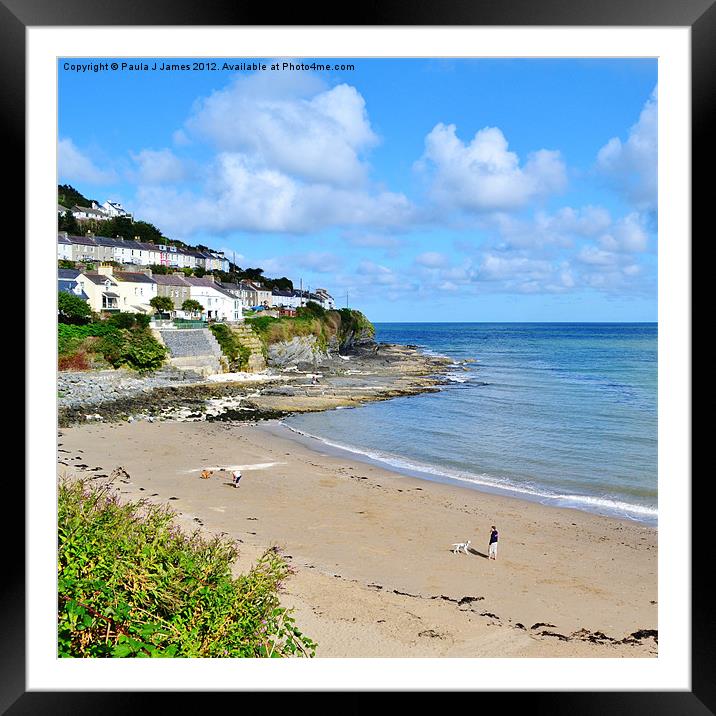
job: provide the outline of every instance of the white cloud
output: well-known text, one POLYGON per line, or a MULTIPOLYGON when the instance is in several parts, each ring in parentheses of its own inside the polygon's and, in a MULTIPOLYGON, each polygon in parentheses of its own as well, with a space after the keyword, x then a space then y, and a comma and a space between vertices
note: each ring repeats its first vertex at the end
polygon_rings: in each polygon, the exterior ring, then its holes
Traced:
POLYGON ((197 104, 185 127, 189 132, 212 141, 220 152, 241 152, 260 160, 266 167, 309 182, 327 183, 342 187, 354 186, 366 182, 368 166, 361 157, 362 153, 377 143, 377 138, 370 126, 364 99, 354 87, 344 84, 326 90, 318 80, 309 76, 288 85, 280 75, 271 76, 254 75, 249 77, 239 77, 225 89, 214 93, 197 104))
POLYGON ((161 184, 180 182, 186 177, 187 173, 184 163, 169 149, 156 150, 144 149, 138 153, 130 155, 137 166, 137 181, 141 184, 161 184))
POLYGON ((657 90, 656 86, 643 108, 636 124, 631 127, 627 140, 623 142, 617 137, 611 138, 600 150, 597 157, 597 167, 633 204, 636 208, 644 210, 655 210, 657 206, 657 195, 658 121, 658 105, 657 90))
POLYGON ((398 226, 408 222, 413 210, 405 195, 388 192, 371 193, 360 190, 349 190, 322 184, 305 184, 277 170, 255 163, 243 154, 226 152, 219 155, 208 169, 208 178, 200 193, 182 192, 166 187, 144 185, 138 189, 136 212, 178 236, 187 236, 197 230, 222 233, 234 230, 304 233, 330 226, 398 226))
POLYGON ((73 183, 107 184, 116 180, 116 173, 111 169, 101 169, 94 164, 91 159, 83 154, 69 138, 59 140, 58 146, 58 173, 62 181, 73 183))
POLYGON ((648 234, 645 224, 645 218, 637 212, 633 212, 615 222, 610 232, 603 235, 599 238, 599 242, 602 247, 610 251, 633 253, 639 253, 645 251, 648 247, 648 234))
POLYGON ((172 133, 172 140, 175 145, 181 147, 189 145, 191 142, 184 131, 182 129, 178 129, 172 133))
POLYGON ((383 286, 399 286, 405 283, 405 277, 401 274, 388 267, 371 261, 366 260, 359 263, 356 270, 357 275, 364 278, 364 283, 374 283, 383 286))
POLYGON ((609 212, 601 207, 588 206, 580 208, 564 207, 553 213, 539 211, 529 220, 515 218, 508 214, 502 213, 490 217, 488 224, 495 224, 502 239, 501 248, 505 249, 524 248, 538 248, 548 246, 571 247, 578 238, 597 236, 609 228, 612 222, 609 212))
POLYGON ((566 187, 566 169, 559 152, 542 149, 531 154, 522 166, 516 154, 508 150, 507 140, 499 128, 489 127, 479 130, 467 145, 456 136, 456 126, 439 123, 426 137, 424 154, 415 167, 428 173, 431 181, 430 191, 434 201, 444 207, 453 207, 475 212, 510 211, 523 207, 534 200, 562 190, 566 187))

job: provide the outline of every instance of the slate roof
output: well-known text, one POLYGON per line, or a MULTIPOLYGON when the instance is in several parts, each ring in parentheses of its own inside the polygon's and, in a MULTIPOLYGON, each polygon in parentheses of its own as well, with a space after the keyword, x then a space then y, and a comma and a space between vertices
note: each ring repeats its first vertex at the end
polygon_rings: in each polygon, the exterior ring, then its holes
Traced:
POLYGON ((159 285, 178 286, 188 287, 191 285, 186 281, 185 277, 172 274, 165 275, 163 274, 155 274, 153 277, 154 281, 159 285))
POLYGON ((58 279, 65 280, 74 280, 81 272, 76 269, 58 269, 58 279))
POLYGON ((155 283, 153 278, 141 272, 118 272, 113 274, 116 279, 120 281, 138 283, 155 283))
POLYGON ((213 281, 213 279, 207 278, 187 277, 186 279, 189 284, 193 286, 212 288, 221 294, 233 300, 237 300, 235 296, 225 289, 221 287, 221 285, 213 281))
POLYGON ((97 285, 103 285, 108 279, 112 283, 116 283, 112 279, 112 277, 94 272, 83 272, 83 275, 89 279, 93 283, 97 285))

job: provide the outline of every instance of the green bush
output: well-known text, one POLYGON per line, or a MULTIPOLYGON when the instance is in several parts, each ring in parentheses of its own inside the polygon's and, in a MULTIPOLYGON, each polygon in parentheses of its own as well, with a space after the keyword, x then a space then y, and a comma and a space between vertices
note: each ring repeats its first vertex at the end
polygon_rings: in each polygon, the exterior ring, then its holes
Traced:
POLYGON ((137 326, 143 329, 148 328, 151 321, 151 316, 147 314, 141 313, 135 313, 135 322, 137 326))
POLYGON ((308 301, 305 306, 298 308, 296 312, 297 317, 312 317, 323 318, 327 311, 319 304, 313 301, 308 301))
POLYGON ((137 317, 144 315, 130 312, 119 312, 113 314, 106 319, 108 323, 122 329, 132 329, 137 323, 137 317))
POLYGON ((103 360, 115 368, 126 366, 141 372, 157 370, 167 358, 167 349, 155 339, 151 331, 142 326, 144 318, 150 318, 140 314, 116 314, 109 319, 80 326, 58 324, 58 353, 60 357, 66 357, 82 348, 88 352, 101 356, 103 360), (129 324, 131 328, 120 328, 117 324, 129 324), (127 319, 117 320, 119 316, 128 316, 127 319), (100 338, 95 341, 87 340, 91 338, 100 338))
POLYGON ((234 579, 230 569, 237 556, 236 544, 224 538, 202 538, 198 532, 188 536, 173 524, 174 514, 168 509, 142 501, 121 505, 110 483, 101 488, 86 481, 60 481, 58 501, 58 657, 263 657, 314 656, 316 644, 298 629, 289 610, 281 607, 277 590, 291 571, 276 549, 268 550, 250 571, 234 579))
POLYGON ((168 355, 166 347, 157 341, 149 330, 139 329, 130 333, 121 357, 122 363, 141 372, 158 370, 168 355))
POLYGON ((116 327, 103 321, 82 325, 58 324, 58 353, 60 356, 68 354, 75 351, 86 338, 98 336, 104 336, 119 331, 116 327))
POLYGON ((75 324, 80 325, 88 323, 91 320, 92 312, 87 302, 80 297, 72 293, 64 291, 58 291, 58 322, 66 324, 75 324))

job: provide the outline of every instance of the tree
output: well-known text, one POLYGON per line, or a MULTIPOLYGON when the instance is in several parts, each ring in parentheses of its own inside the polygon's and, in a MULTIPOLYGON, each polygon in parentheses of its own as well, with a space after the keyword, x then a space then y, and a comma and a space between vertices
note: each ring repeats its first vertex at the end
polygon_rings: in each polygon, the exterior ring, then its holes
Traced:
POLYGON ((58 203, 62 206, 70 208, 75 205, 89 207, 93 201, 85 197, 71 185, 58 185, 58 203))
POLYGON ((58 318, 59 322, 69 324, 85 324, 89 322, 92 316, 92 312, 87 302, 80 297, 72 293, 64 291, 58 291, 58 318))
POLYGON ((69 209, 63 214, 59 215, 58 222, 58 231, 65 231, 71 235, 77 235, 81 233, 80 227, 78 222, 69 209))
POLYGON ((253 280, 260 280, 264 272, 262 268, 248 268, 243 271, 244 277, 253 280))
POLYGON ((191 314, 203 312, 203 307, 201 303, 193 299, 186 299, 182 304, 182 310, 191 314))
POLYGON ((164 243, 164 238, 160 230, 151 223, 143 221, 135 221, 132 226, 132 238, 139 237, 140 242, 145 242, 159 244, 164 243))
POLYGON ((167 296, 155 296, 150 300, 149 304, 154 308, 157 313, 166 312, 171 312, 174 308, 173 302, 171 298, 167 296))

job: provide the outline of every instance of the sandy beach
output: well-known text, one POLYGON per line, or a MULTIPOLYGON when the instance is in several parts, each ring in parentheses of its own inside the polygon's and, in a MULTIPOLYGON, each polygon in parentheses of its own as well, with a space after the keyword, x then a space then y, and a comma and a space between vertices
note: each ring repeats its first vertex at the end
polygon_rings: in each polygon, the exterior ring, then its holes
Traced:
POLYGON ((130 477, 113 485, 125 500, 142 498, 171 506, 184 529, 226 534, 239 541, 240 555, 234 569, 244 572, 267 547, 279 545, 295 570, 283 592, 283 604, 294 609, 300 628, 318 643, 317 657, 654 657, 657 653, 657 530, 643 525, 408 477, 307 447, 274 423, 140 422, 98 423, 61 428, 58 440, 58 474, 102 480, 120 465, 130 477), (490 525, 495 524, 501 534, 497 561, 486 559, 490 525), (238 465, 244 474, 239 489, 232 487, 228 470, 238 465), (472 541, 470 554, 452 554, 453 542, 472 541), (211 479, 200 479, 201 470, 214 469, 211 479))

